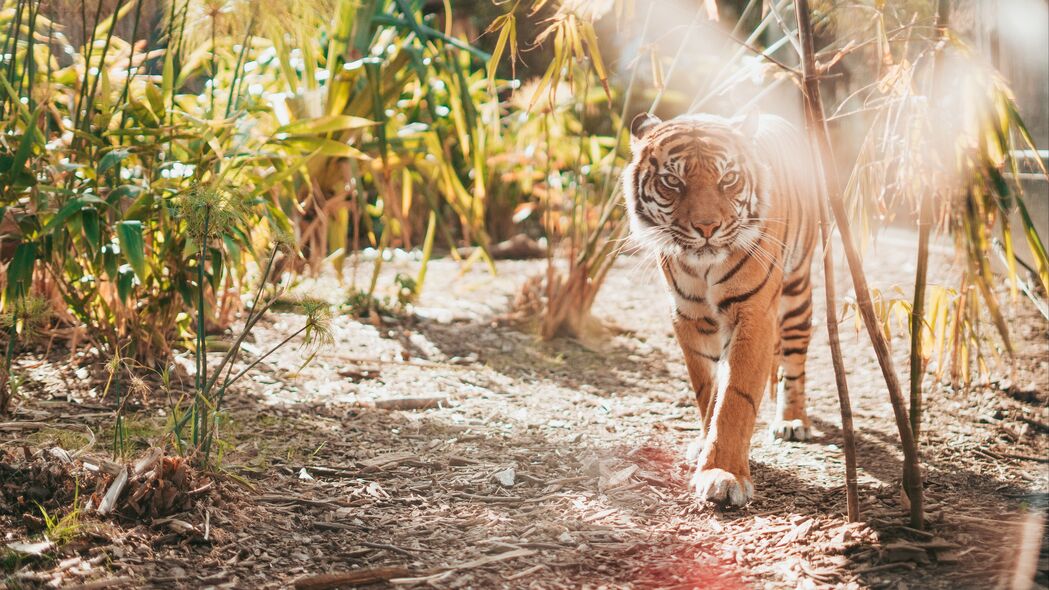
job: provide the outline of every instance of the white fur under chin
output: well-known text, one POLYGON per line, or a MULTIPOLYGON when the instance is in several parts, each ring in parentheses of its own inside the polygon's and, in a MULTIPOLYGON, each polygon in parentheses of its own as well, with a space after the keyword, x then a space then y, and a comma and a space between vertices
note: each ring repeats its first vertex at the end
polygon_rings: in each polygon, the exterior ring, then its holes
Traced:
POLYGON ((693 251, 685 250, 681 250, 678 256, 683 262, 693 267, 706 267, 720 264, 725 261, 730 251, 726 248, 720 248, 714 252, 697 253, 693 251))

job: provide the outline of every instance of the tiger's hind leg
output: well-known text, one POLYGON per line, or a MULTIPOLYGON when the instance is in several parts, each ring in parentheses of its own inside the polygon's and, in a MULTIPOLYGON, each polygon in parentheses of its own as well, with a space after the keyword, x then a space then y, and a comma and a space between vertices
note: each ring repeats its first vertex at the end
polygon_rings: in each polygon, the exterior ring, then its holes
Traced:
POLYGON ((807 272, 785 285, 781 301, 779 328, 779 361, 781 369, 776 387, 777 404, 775 418, 770 428, 772 438, 791 441, 805 441, 811 437, 810 422, 806 412, 805 365, 811 335, 812 305, 811 283, 807 272))

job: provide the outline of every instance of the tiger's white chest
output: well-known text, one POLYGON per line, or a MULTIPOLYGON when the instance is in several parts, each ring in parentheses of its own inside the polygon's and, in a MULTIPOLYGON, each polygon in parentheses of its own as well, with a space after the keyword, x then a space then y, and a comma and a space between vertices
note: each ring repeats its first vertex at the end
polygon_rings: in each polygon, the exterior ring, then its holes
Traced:
POLYGON ((672 298, 675 310, 687 318, 697 320, 705 318, 714 320, 723 327, 722 315, 716 304, 725 294, 725 285, 716 284, 717 277, 723 274, 722 263, 714 262, 707 264, 681 258, 670 258, 665 275, 668 290, 672 298))

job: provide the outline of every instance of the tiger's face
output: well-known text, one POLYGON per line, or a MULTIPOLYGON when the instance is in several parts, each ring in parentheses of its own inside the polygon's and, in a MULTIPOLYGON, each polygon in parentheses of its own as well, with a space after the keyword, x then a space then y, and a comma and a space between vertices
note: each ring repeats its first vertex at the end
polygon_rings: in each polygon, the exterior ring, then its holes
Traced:
POLYGON ((633 234, 643 244, 664 255, 686 258, 695 263, 708 265, 722 261, 735 249, 751 249, 759 240, 767 203, 761 192, 761 164, 750 160, 747 147, 752 132, 747 121, 704 115, 681 117, 664 122, 652 115, 641 113, 631 123, 632 161, 625 171, 623 179, 633 234))

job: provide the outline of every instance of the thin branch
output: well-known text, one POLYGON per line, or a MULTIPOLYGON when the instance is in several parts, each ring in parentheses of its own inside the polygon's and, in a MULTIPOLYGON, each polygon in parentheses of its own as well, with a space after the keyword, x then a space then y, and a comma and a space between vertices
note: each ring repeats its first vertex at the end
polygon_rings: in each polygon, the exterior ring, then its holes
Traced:
POLYGON ((783 63, 770 55, 764 53, 764 51, 755 47, 747 42, 731 37, 732 41, 749 50, 759 57, 767 60, 787 72, 800 79, 802 76, 802 72, 783 63))
POLYGON ((230 380, 227 385, 231 385, 237 381, 271 354, 289 342, 310 327, 311 323, 308 323, 301 328, 287 337, 258 358, 242 370, 230 380))
POLYGON ((923 525, 923 498, 921 472, 913 434, 909 423, 906 405, 885 336, 880 327, 872 302, 870 292, 855 243, 836 168, 836 161, 823 108, 814 55, 810 10, 808 0, 796 0, 795 5, 803 56, 805 114, 809 132, 816 141, 823 170, 823 180, 827 198, 840 232, 856 296, 856 301, 875 352, 885 380, 901 440, 904 457, 904 486, 911 503, 911 526, 920 529, 923 525))

